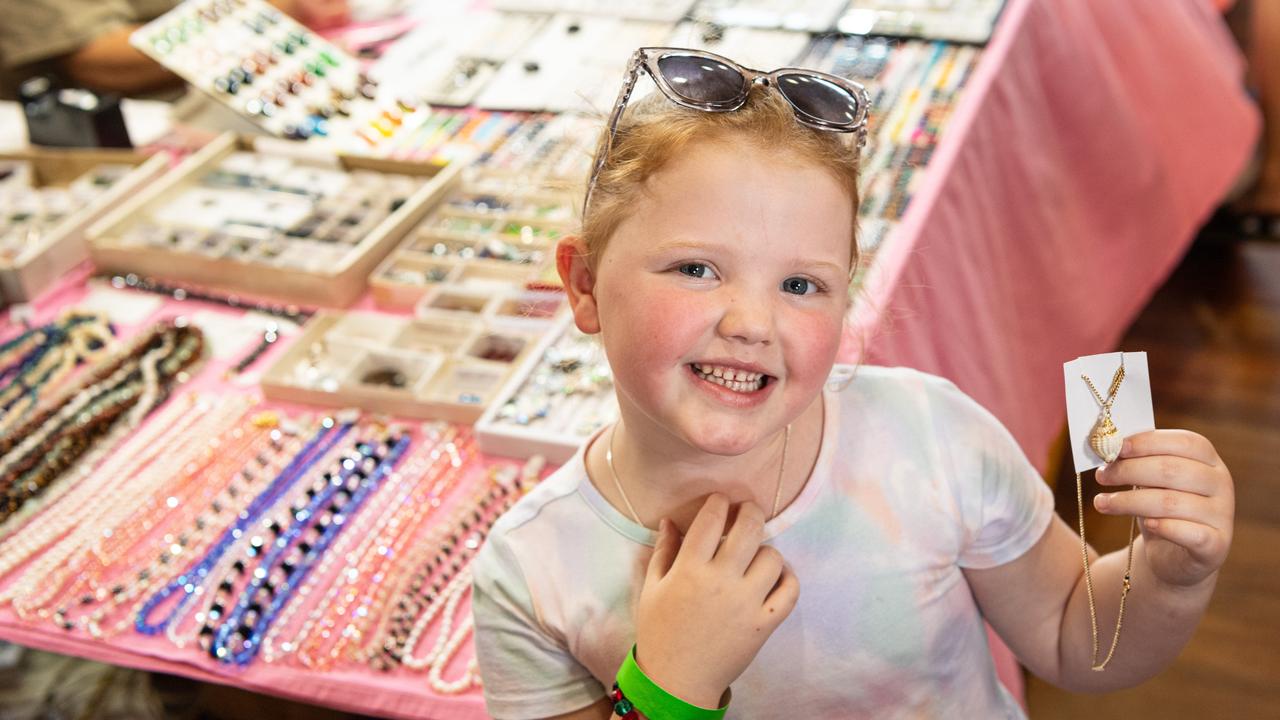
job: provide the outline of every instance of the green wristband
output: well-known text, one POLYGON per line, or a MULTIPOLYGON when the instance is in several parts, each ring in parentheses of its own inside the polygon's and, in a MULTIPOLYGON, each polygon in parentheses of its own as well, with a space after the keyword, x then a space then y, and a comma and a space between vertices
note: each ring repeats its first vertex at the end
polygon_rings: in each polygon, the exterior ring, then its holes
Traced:
POLYGON ((650 720, 721 720, 727 712, 728 704, 718 709, 708 709, 693 705, 670 694, 648 677, 639 667, 635 659, 634 645, 618 672, 616 679, 618 687, 635 708, 650 720))

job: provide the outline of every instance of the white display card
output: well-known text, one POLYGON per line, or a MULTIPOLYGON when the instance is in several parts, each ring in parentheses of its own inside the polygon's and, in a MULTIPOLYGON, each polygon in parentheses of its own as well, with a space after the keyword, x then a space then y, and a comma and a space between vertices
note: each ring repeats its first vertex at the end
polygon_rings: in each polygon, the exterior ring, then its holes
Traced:
POLYGON ((1123 356, 1125 376, 1119 387, 1111 412, 1111 418, 1122 438, 1155 429, 1146 352, 1117 352, 1083 357, 1064 364, 1064 370, 1069 434, 1076 473, 1105 465, 1089 444, 1090 433, 1100 417, 1101 408, 1081 375, 1087 375, 1104 399, 1123 356))
POLYGON ((157 296, 115 289, 107 285, 95 281, 90 283, 90 291, 87 296, 74 305, 80 309, 102 313, 108 317, 111 322, 127 325, 139 325, 148 319, 163 306, 163 300, 157 296))

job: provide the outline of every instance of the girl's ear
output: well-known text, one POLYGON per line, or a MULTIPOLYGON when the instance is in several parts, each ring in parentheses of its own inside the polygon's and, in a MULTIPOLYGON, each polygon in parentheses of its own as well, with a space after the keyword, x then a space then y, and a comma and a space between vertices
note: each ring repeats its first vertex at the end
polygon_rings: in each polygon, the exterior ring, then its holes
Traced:
POLYGON ((588 334, 594 334, 600 331, 599 315, 594 291, 595 274, 587 262, 589 253, 581 238, 574 236, 566 236, 557 244, 556 251, 557 268, 568 297, 568 301, 579 330, 588 334))

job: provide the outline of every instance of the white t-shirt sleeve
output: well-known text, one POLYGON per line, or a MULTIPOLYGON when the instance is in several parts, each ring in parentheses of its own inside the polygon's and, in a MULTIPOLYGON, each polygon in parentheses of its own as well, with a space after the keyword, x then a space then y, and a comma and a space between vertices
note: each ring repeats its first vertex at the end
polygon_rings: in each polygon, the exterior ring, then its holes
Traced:
POLYGON ((473 563, 473 590, 472 609, 475 625, 475 647, 488 711, 494 717, 503 720, 521 720, 555 716, 586 707, 605 696, 604 689, 588 670, 570 655, 563 641, 541 624, 519 561, 507 546, 505 535, 496 532, 490 536, 473 563))
POLYGON ((1054 502, 1052 492, 1006 428, 988 411, 949 382, 942 380, 933 394, 935 421, 941 443, 950 456, 952 482, 961 517, 963 540, 958 563, 963 568, 984 569, 1002 565, 1020 557, 1039 540, 1051 520, 1054 502))

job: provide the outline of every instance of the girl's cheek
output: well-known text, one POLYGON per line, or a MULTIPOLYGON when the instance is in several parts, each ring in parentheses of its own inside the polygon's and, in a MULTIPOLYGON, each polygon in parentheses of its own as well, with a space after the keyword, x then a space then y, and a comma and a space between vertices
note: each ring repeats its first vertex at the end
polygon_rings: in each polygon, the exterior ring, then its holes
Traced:
POLYGON ((790 373, 798 379, 806 378, 820 385, 824 382, 838 352, 844 328, 843 314, 836 316, 831 313, 814 311, 794 314, 786 320, 780 330, 788 349, 786 360, 790 373))

